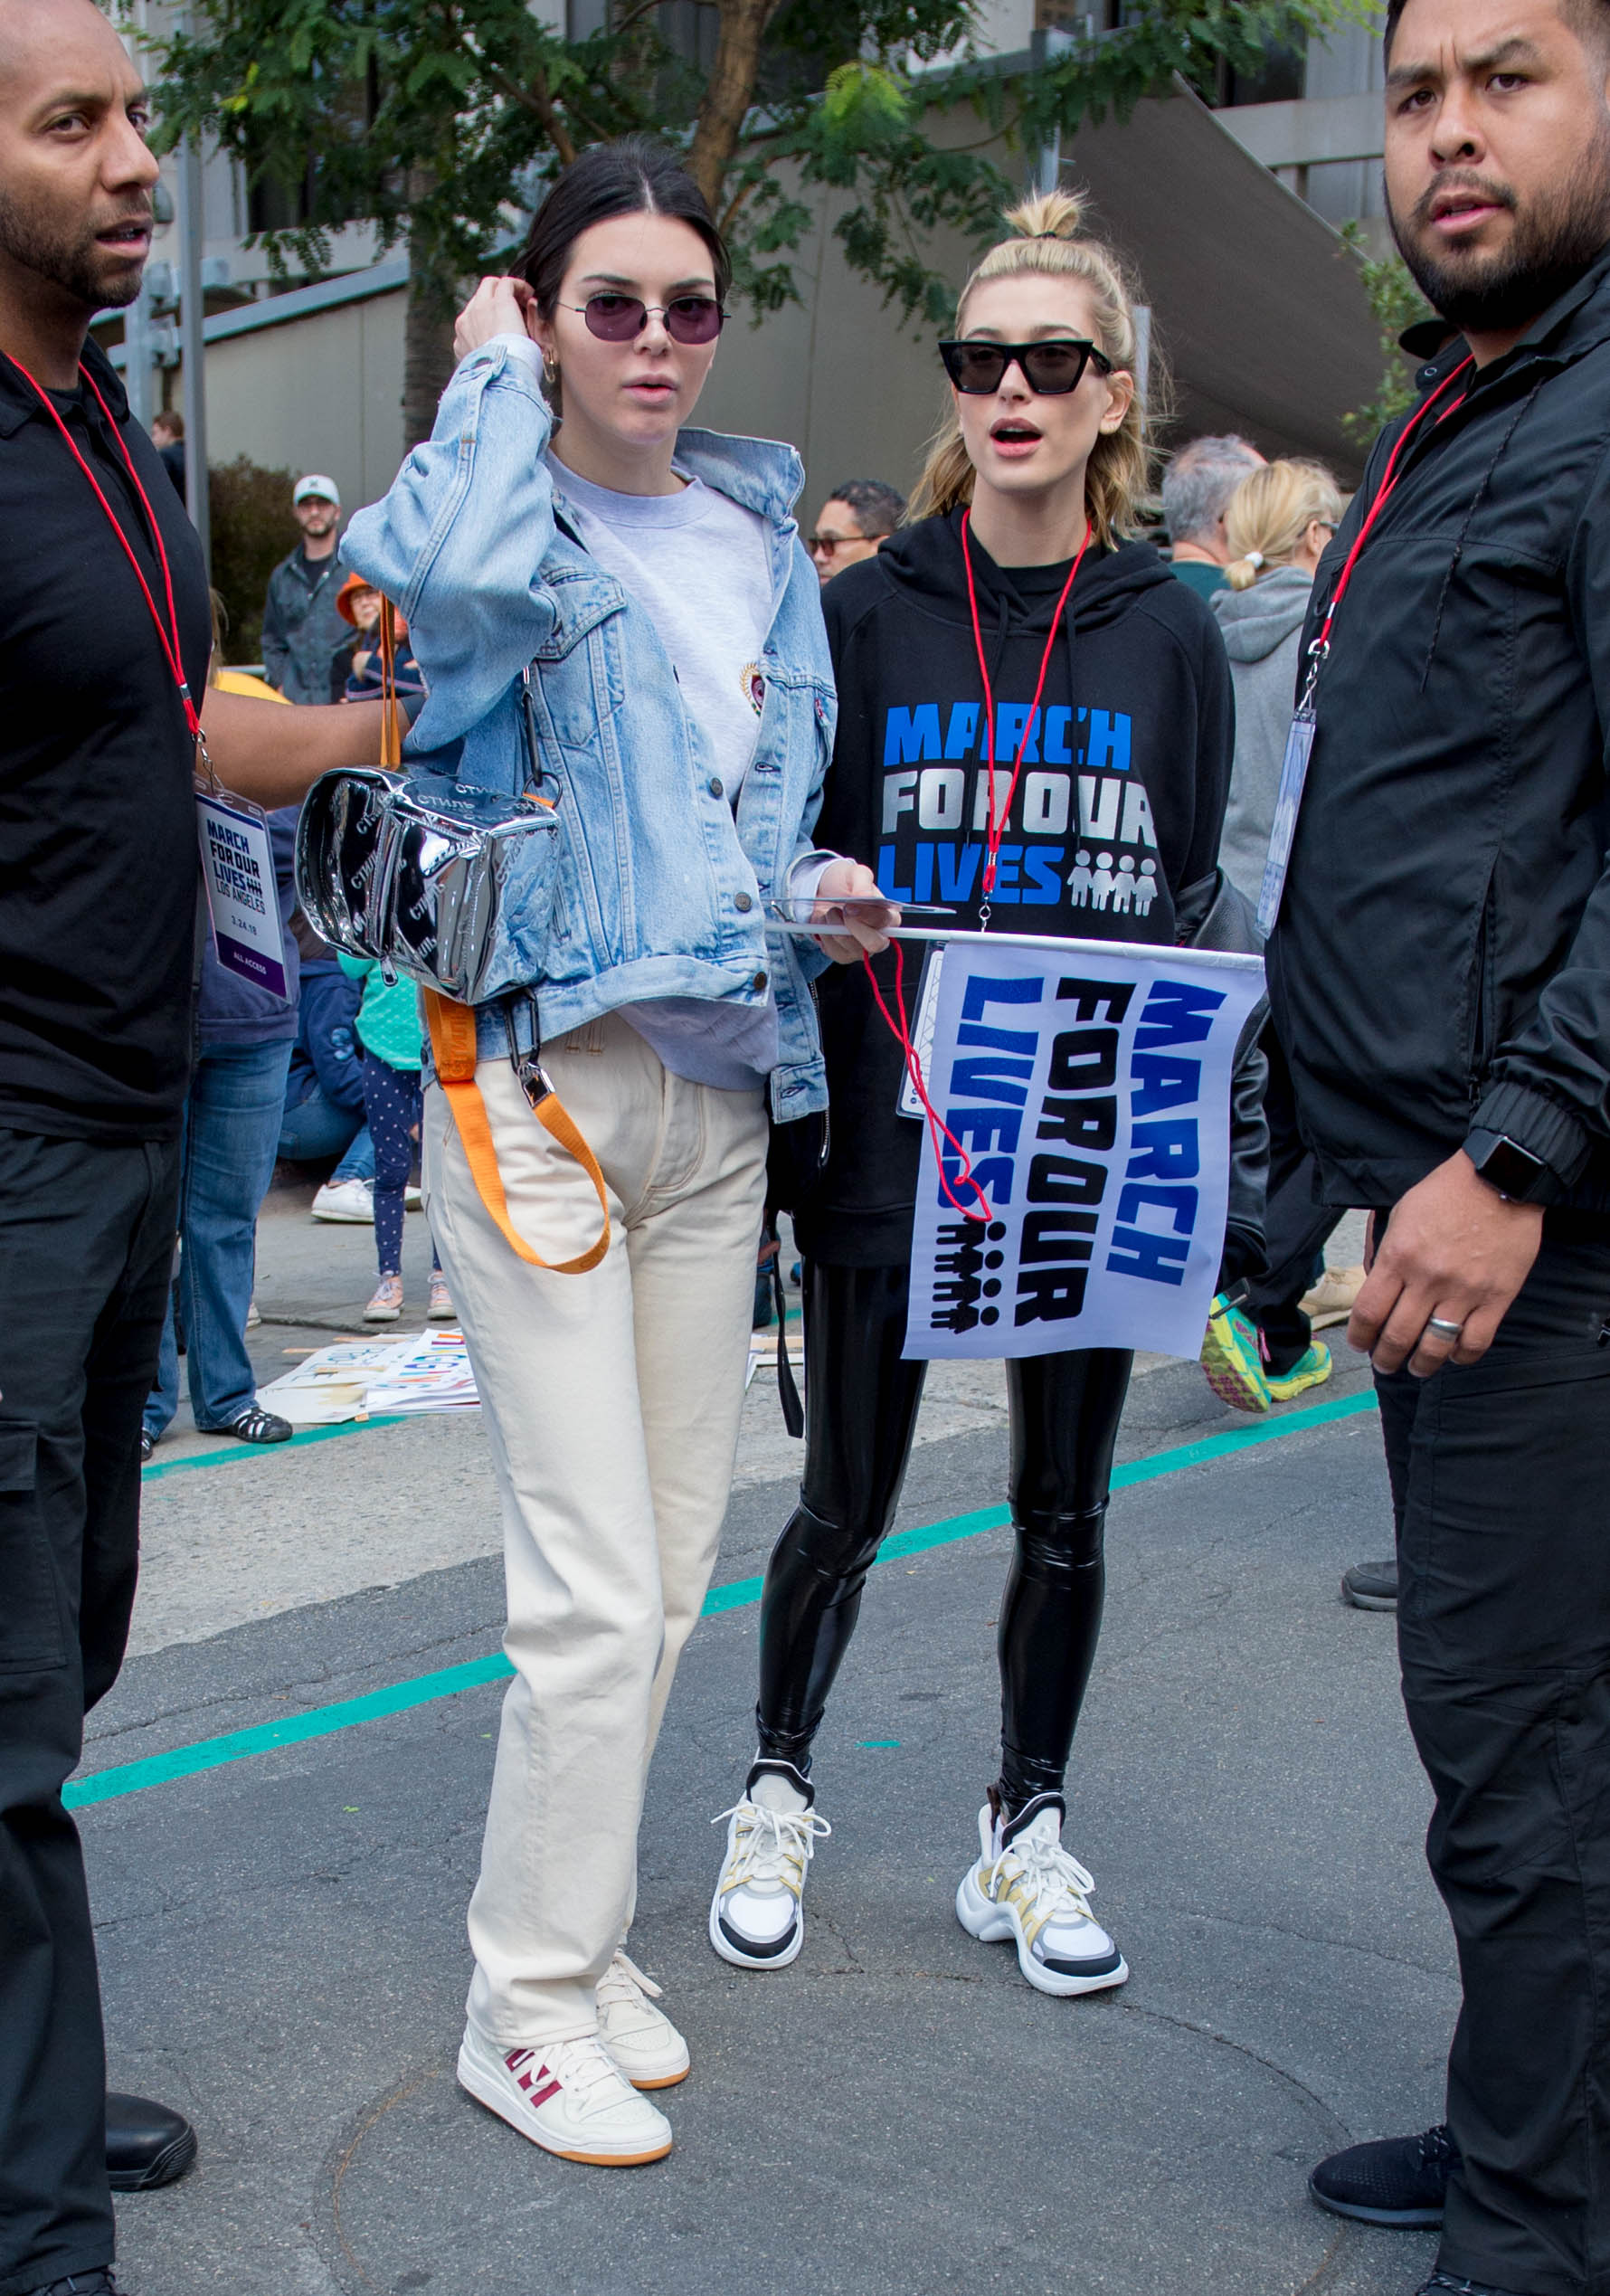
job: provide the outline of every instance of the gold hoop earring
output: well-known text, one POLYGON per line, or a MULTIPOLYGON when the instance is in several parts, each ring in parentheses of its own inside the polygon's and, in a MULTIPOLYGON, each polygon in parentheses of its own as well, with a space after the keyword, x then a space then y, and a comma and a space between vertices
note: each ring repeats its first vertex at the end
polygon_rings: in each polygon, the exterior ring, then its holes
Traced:
POLYGON ((559 371, 557 364, 549 354, 545 353, 543 360, 543 373, 545 381, 550 384, 556 383, 559 377, 559 371))

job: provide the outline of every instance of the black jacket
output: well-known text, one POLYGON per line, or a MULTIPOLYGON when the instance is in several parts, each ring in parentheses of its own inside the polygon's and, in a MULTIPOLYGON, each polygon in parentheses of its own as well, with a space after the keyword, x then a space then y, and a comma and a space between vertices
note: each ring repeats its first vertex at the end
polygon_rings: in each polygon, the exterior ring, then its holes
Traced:
POLYGON ((336 610, 336 599, 347 574, 337 552, 322 560, 308 562, 300 545, 273 570, 267 587, 261 640, 266 678, 292 703, 327 704, 342 698, 346 670, 336 675, 336 656, 352 642, 353 630, 336 610))
MULTIPOLYGON (((1215 863, 1233 752, 1233 697, 1224 649, 1210 611, 1145 544, 1086 556, 1051 657, 1041 714, 1002 844, 992 915, 999 930, 1173 944, 1204 927, 1219 889, 1215 863)), ((920 522, 828 585, 824 604, 839 700, 837 740, 817 834, 821 844, 869 863, 891 896, 954 906, 961 925, 978 921, 985 787, 980 680, 955 515, 920 522)), ((923 1127, 895 1115, 903 1058, 858 967, 834 967, 818 987, 831 1102, 825 1158, 810 1157, 793 1191, 799 1239, 814 1258, 839 1265, 896 1265, 908 1252, 923 1127)), ((973 541, 980 621, 998 709, 996 758, 999 802, 1033 696, 1061 576, 1045 570, 1004 574, 973 541)), ((1256 1260, 1261 1219, 1262 1113, 1254 1116, 1246 1187, 1234 1213, 1256 1260)), ((892 950, 876 967, 886 998, 895 980, 892 950)), ((914 1010, 917 971, 907 950, 906 998, 914 1010)))
MULTIPOLYGON (((1605 759, 1610 720, 1610 250, 1504 359, 1470 378, 1463 405, 1416 438, 1339 612, 1317 695, 1318 728, 1280 919, 1269 948, 1271 1002, 1328 1202, 1388 1204, 1457 1149, 1472 1129, 1507 1134, 1549 1164, 1569 1203, 1610 1209, 1610 815, 1605 759)), ((1353 508, 1320 567, 1308 635, 1315 631, 1401 425, 1378 441, 1353 508)), ((1466 356, 1458 341, 1419 371, 1424 396, 1466 356)))

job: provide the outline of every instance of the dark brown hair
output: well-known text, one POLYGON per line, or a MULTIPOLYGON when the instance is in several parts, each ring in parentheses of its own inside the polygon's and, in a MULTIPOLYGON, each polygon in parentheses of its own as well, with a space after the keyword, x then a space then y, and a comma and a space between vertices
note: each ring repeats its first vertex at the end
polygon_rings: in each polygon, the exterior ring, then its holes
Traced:
POLYGON ((551 318, 573 246, 582 232, 596 223, 620 215, 641 213, 659 213, 685 222, 702 238, 711 256, 717 300, 725 303, 733 271, 726 247, 701 191, 673 152, 647 136, 635 135, 591 147, 559 176, 534 217, 527 243, 512 270, 533 288, 541 317, 551 318))
MULTIPOLYGON (((1602 45, 1610 45, 1610 6, 1605 0, 1558 0, 1561 16, 1585 41, 1596 41, 1602 45)), ((1400 20, 1408 0, 1387 0, 1384 36, 1385 52, 1388 62, 1400 20)))

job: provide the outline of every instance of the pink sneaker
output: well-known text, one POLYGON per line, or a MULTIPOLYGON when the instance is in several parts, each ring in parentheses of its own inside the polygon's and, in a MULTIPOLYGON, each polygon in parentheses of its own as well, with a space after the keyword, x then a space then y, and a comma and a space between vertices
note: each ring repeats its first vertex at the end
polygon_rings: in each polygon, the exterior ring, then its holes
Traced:
POLYGON ((399 1274, 381 1276, 374 1292, 363 1312, 363 1321, 371 1324, 397 1321, 402 1314, 403 1303, 403 1281, 399 1274))

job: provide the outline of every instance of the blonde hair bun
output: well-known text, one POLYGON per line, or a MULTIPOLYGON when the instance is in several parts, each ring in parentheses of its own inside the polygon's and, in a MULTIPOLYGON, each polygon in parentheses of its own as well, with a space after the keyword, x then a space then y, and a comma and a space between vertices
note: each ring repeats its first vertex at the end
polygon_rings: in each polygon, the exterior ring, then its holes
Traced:
POLYGON ((1035 194, 1006 213, 1003 219, 1009 229, 1020 238, 1073 240, 1080 235, 1088 204, 1082 194, 1064 188, 1035 194))

